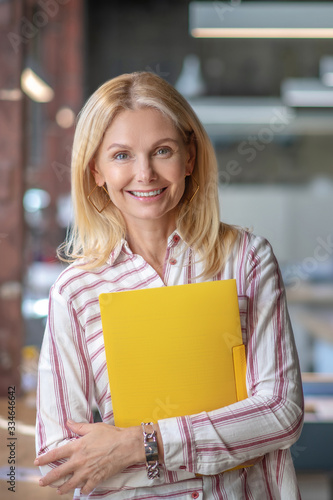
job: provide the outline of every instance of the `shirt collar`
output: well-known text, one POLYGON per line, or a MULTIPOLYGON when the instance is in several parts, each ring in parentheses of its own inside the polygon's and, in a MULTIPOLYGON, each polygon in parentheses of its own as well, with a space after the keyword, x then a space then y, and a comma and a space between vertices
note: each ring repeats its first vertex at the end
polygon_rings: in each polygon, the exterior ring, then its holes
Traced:
MULTIPOLYGON (((126 239, 122 239, 121 241, 114 249, 107 260, 107 265, 113 266, 120 257, 124 254, 133 256, 133 252, 130 248, 126 239)), ((179 231, 175 230, 169 235, 167 244, 167 248, 172 248, 178 245, 183 241, 179 233, 179 231)))

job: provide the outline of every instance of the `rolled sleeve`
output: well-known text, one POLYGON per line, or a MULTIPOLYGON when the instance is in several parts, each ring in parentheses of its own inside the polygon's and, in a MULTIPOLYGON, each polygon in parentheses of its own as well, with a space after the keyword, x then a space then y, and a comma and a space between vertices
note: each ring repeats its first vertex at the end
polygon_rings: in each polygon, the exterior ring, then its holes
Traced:
POLYGON ((195 473, 197 459, 196 454, 195 439, 190 416, 186 417, 179 417, 162 420, 158 422, 162 437, 164 449, 164 457, 165 465, 168 470, 179 471, 186 471, 191 473, 195 473))

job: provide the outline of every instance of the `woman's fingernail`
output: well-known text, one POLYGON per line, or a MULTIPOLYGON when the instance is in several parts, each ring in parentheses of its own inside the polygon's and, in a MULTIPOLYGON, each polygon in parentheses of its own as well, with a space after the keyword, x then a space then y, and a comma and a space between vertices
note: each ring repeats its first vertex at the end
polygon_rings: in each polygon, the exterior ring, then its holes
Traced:
POLYGON ((39 481, 39 485, 42 486, 44 485, 43 481, 41 478, 39 481))
POLYGON ((70 424, 74 424, 75 422, 73 420, 69 419, 66 421, 70 424))

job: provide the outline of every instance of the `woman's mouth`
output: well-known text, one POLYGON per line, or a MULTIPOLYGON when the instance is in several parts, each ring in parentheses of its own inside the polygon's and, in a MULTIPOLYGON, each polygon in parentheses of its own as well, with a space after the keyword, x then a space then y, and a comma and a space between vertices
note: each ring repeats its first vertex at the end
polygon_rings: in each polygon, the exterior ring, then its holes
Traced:
POLYGON ((150 198, 155 197, 159 195, 163 192, 164 192, 166 188, 160 188, 162 189, 158 189, 149 191, 128 191, 131 195, 136 197, 139 198, 150 198))

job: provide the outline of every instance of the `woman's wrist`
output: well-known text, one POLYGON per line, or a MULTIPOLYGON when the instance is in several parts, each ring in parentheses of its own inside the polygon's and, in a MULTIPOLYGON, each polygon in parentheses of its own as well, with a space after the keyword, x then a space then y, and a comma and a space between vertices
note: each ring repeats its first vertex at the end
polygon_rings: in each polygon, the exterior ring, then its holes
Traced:
POLYGON ((131 427, 127 429, 130 433, 130 437, 132 445, 131 447, 132 453, 131 452, 133 462, 132 465, 139 463, 144 463, 145 461, 145 452, 143 443, 143 439, 141 426, 134 426, 136 427, 131 427))

